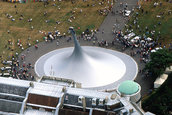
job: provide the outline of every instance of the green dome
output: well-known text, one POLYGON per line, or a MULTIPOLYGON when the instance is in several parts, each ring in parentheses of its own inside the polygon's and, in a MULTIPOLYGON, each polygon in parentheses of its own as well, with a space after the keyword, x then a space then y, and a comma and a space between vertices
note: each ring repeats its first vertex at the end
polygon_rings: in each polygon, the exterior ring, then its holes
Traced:
POLYGON ((123 82, 122 82, 118 88, 118 91, 123 94, 127 95, 131 95, 135 93, 139 90, 139 86, 136 82, 128 80, 123 82))

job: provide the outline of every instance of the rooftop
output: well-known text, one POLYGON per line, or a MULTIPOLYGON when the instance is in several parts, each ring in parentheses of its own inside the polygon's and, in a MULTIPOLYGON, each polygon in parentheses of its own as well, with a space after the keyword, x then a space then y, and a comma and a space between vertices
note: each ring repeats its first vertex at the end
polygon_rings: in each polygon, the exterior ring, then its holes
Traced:
POLYGON ((7 115, 11 114, 19 115, 17 114, 29 115, 34 113, 34 115, 40 115, 38 114, 47 115, 69 115, 73 114, 84 115, 99 115, 100 113, 103 115, 111 114, 113 115, 117 114, 121 114, 121 112, 127 115, 129 114, 132 115, 144 115, 144 113, 139 107, 135 106, 129 101, 124 97, 120 97, 120 96, 116 91, 110 92, 112 93, 107 92, 103 92, 94 90, 70 87, 65 86, 53 85, 55 84, 36 82, 19 80, 0 77, 0 84, 4 85, 10 88, 4 88, 4 90, 0 90, 0 114, 7 115), (19 91, 20 90, 15 90, 11 91, 12 87, 17 87, 24 88, 23 90, 19 91), (3 98, 8 96, 10 95, 10 97, 8 98, 3 98))

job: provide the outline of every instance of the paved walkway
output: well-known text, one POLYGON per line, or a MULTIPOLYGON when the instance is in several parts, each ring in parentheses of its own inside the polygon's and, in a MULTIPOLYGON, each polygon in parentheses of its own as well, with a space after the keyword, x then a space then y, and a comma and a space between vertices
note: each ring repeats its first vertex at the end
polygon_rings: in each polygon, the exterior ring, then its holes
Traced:
MULTIPOLYGON (((65 38, 61 38, 59 41, 59 46, 57 46, 56 41, 55 39, 53 42, 44 43, 46 42, 37 43, 39 48, 36 50, 33 46, 29 48, 28 47, 29 51, 28 53, 26 50, 22 52, 19 56, 21 56, 21 54, 25 54, 26 56, 25 60, 26 64, 30 62, 33 66, 39 57, 53 50, 60 48, 69 47, 73 46, 73 41, 67 42, 66 43, 67 37, 65 38)), ((103 39, 109 41, 109 42, 113 40, 113 38, 112 29, 114 24, 118 24, 119 26, 120 27, 116 29, 118 30, 122 30, 124 27, 126 20, 125 22, 124 16, 123 16, 120 14, 116 14, 109 13, 102 24, 99 29, 100 30, 96 35, 98 39, 99 40, 101 41, 103 39), (102 32, 102 31, 104 31, 103 35, 102 32)), ((152 89, 152 85, 153 81, 149 78, 144 77, 139 73, 136 79, 134 80, 137 82, 141 85, 142 89, 141 94, 142 92, 142 96, 146 95, 148 92, 151 87, 152 89)), ((122 9, 122 7, 120 7, 120 2, 127 3, 128 5, 128 9, 131 10, 132 10, 132 8, 136 7, 137 3, 137 0, 118 0, 113 8, 113 11, 115 12, 120 9, 122 9)), ((144 68, 144 63, 140 63, 139 59, 139 55, 135 55, 137 56, 133 57, 138 64, 139 70, 144 68)), ((88 41, 80 40, 80 44, 84 46, 91 46, 93 45, 92 41, 88 41)), ((121 51, 122 52, 122 48, 121 44, 117 43, 115 43, 115 46, 109 48, 114 50, 121 51)), ((124 51, 123 52, 129 55, 131 51, 131 49, 129 48, 124 51)), ((33 68, 31 71, 32 75, 36 76, 36 75, 33 68)), ((23 63, 20 60, 21 64, 23 63)), ((138 49, 133 49, 136 50, 138 49)))

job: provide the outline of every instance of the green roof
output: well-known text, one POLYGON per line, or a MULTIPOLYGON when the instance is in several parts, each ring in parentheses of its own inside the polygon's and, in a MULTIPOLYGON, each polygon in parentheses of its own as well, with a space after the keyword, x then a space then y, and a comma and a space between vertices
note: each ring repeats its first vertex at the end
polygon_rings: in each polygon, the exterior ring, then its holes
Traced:
POLYGON ((122 82, 118 88, 118 91, 123 94, 127 95, 131 95, 135 93, 139 90, 139 86, 136 82, 128 80, 123 82, 122 82))

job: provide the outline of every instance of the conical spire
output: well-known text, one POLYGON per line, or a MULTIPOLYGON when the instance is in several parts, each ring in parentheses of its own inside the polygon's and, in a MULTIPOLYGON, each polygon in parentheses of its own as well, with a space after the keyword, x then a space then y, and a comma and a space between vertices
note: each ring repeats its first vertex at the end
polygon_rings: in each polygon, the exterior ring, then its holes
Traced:
POLYGON ((74 49, 72 53, 71 57, 78 59, 82 58, 83 56, 83 51, 76 37, 75 31, 74 31, 73 27, 70 27, 69 30, 72 35, 74 42, 74 49))

